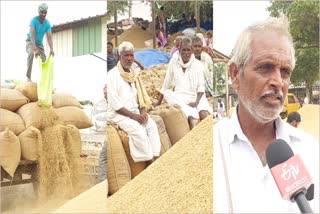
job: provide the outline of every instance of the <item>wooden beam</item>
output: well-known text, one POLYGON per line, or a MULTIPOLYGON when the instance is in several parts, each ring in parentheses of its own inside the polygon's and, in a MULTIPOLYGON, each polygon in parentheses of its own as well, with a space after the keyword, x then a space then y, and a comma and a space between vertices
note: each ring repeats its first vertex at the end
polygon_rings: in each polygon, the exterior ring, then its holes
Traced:
POLYGON ((199 0, 196 0, 195 3, 195 10, 196 18, 195 16, 196 20, 196 25, 197 29, 196 32, 199 33, 200 33, 200 5, 199 0))
POLYGON ((228 78, 228 69, 229 71, 227 64, 227 63, 223 66, 225 66, 225 76, 226 92, 226 114, 229 118, 230 117, 229 112, 230 112, 229 99, 229 86, 228 81, 229 83, 228 78))
POLYGON ((118 32, 118 28, 117 24, 118 26, 117 19, 117 1, 112 2, 114 3, 114 15, 115 31, 115 47, 119 46, 118 45, 118 34, 117 36, 118 32))
POLYGON ((155 17, 155 0, 152 0, 152 17, 153 27, 152 31, 153 45, 153 49, 156 49, 156 34, 155 36, 156 32, 156 28, 155 17))

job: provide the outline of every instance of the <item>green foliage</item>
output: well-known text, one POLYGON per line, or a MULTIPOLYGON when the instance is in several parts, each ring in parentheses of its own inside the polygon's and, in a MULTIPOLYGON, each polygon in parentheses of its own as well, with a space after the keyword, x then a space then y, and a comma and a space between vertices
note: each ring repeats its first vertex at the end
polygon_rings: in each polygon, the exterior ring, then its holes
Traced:
POLYGON ((122 15, 129 10, 129 1, 122 1, 108 0, 107 3, 107 19, 109 19, 114 16, 114 11, 116 5, 118 15, 122 15))
POLYGON ((296 66, 292 75, 291 80, 294 85, 304 85, 308 88, 313 86, 316 81, 319 81, 319 48, 309 48, 305 49, 297 49, 296 54, 297 61, 296 66))
MULTIPOLYGON (((305 85, 308 91, 312 92, 311 88, 316 82, 320 80, 319 69, 319 1, 303 1, 295 0, 293 1, 274 1, 271 6, 267 9, 270 13, 271 16, 278 17, 281 13, 286 14, 288 18, 290 23, 290 31, 292 35, 296 51, 296 57, 297 61, 291 80, 294 85, 305 85)), ((311 93, 309 96, 312 97, 311 93)))
MULTIPOLYGON (((188 18, 188 16, 195 15, 195 1, 164 1, 158 0, 157 2, 156 0, 156 5, 163 6, 166 14, 169 18, 172 14, 175 18, 181 18, 183 12, 188 18)), ((203 0, 199 0, 200 6, 200 12, 201 16, 211 17, 212 19, 213 15, 213 1, 203 0)), ((157 6, 156 8, 156 13, 160 10, 157 6)))
POLYGON ((89 105, 93 106, 93 102, 89 100, 83 100, 85 101, 80 101, 78 102, 82 105, 89 105))
POLYGON ((225 78, 225 66, 228 66, 224 63, 220 62, 214 64, 214 82, 213 80, 214 86, 213 86, 215 93, 216 96, 221 95, 225 93, 225 83, 226 85, 225 78))

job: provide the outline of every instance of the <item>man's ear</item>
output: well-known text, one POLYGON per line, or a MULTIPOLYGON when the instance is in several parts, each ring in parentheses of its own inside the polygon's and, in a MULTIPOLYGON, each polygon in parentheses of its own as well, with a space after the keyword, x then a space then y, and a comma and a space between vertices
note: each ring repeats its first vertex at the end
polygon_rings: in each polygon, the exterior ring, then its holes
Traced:
POLYGON ((237 91, 239 88, 239 80, 240 72, 237 65, 235 63, 231 63, 229 67, 231 82, 232 80, 232 86, 235 91, 237 91))

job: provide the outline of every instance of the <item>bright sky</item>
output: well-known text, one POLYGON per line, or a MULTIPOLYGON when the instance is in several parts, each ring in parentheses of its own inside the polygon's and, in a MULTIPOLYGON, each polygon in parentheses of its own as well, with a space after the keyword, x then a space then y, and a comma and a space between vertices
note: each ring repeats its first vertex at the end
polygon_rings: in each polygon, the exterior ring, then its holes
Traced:
MULTIPOLYGON (((27 55, 25 49, 26 42, 25 42, 27 34, 29 30, 29 24, 32 18, 38 14, 38 5, 45 2, 49 5, 48 13, 46 18, 50 21, 51 25, 55 25, 92 16, 104 14, 106 11, 106 0, 92 1, 6 1, 0 0, 1 16, 1 79, 25 79, 26 67, 26 59, 27 55)), ((45 37, 43 42, 46 42, 45 37)))
POLYGON ((214 48, 224 54, 228 56, 230 55, 233 47, 240 33, 248 26, 253 23, 257 21, 263 20, 269 16, 269 12, 265 9, 270 5, 270 1, 223 1, 219 0, 214 2, 214 33, 213 40, 214 48))
MULTIPOLYGON (((143 20, 147 20, 151 21, 152 20, 151 13, 151 3, 149 2, 142 2, 139 0, 134 0, 132 3, 132 17, 137 17, 145 19, 143 20)), ((119 22, 119 20, 126 19, 128 18, 128 14, 127 13, 125 14, 118 14, 117 18, 119 22)), ((114 22, 113 17, 110 17, 112 18, 108 21, 107 22, 109 23, 114 22)), ((107 5, 110 4, 114 3, 112 2, 108 2, 107 5)))

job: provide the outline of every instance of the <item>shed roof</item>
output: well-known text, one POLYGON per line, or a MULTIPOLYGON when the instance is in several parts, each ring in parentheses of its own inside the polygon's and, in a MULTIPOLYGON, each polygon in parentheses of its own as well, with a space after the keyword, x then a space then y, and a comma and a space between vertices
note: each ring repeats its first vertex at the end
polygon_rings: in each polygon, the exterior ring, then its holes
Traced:
POLYGON ((106 13, 105 13, 101 15, 91 16, 93 17, 89 16, 88 18, 83 18, 76 20, 52 26, 52 32, 57 32, 76 27, 81 26, 88 23, 88 21, 94 19, 106 16, 106 13))

